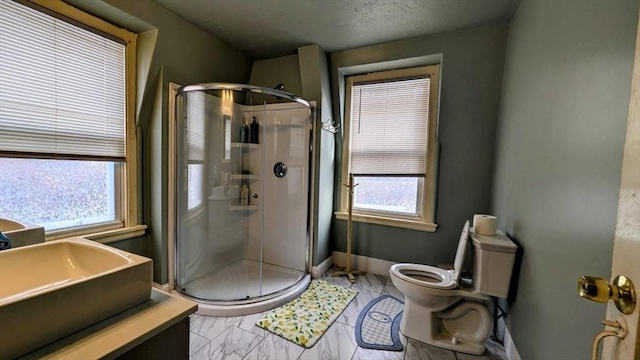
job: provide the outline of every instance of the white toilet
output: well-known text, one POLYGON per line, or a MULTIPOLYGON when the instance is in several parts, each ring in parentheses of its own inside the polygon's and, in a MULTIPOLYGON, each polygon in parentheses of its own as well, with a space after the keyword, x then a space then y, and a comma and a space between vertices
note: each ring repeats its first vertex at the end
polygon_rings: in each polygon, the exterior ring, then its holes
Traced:
POLYGON ((474 250, 474 263, 473 284, 465 287, 458 283, 467 245, 470 235, 469 221, 464 226, 459 242, 453 269, 447 270, 420 264, 394 264, 390 270, 390 276, 393 283, 405 297, 404 311, 400 325, 400 332, 410 338, 436 346, 456 351, 477 355, 484 353, 486 340, 493 330, 493 317, 487 306, 491 303, 491 296, 507 297, 517 247, 510 239, 500 232, 493 236, 471 234, 474 250))

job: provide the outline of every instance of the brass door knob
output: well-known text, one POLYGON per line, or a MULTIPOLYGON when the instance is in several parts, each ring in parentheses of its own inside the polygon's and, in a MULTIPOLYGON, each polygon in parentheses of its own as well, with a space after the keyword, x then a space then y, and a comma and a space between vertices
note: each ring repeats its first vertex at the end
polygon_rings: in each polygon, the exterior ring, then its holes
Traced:
POLYGON ((613 300, 618 310, 624 314, 631 314, 635 308, 636 298, 635 290, 633 284, 630 279, 621 275, 614 278, 613 284, 609 284, 605 279, 596 277, 587 276, 583 276, 578 279, 578 291, 580 296, 599 303, 606 303, 609 299, 613 300))

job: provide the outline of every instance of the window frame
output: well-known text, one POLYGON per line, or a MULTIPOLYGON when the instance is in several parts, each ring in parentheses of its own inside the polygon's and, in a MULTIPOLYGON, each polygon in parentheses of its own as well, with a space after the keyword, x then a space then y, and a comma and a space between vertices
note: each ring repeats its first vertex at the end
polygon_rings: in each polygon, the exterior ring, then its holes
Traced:
MULTIPOLYGON (((345 93, 344 128, 342 151, 341 179, 343 184, 347 184, 349 180, 350 138, 351 116, 351 105, 352 89, 354 84, 372 83, 421 77, 429 77, 429 100, 427 138, 426 174, 424 178, 419 179, 417 198, 420 216, 406 215, 365 210, 353 208, 352 215, 353 221, 432 232, 436 231, 435 215, 437 158, 437 132, 439 101, 439 90, 440 64, 432 65, 396 70, 390 70, 350 76, 345 79, 345 93)), ((336 219, 348 220, 348 190, 346 186, 341 186, 340 193, 340 210, 335 213, 336 219)))
MULTIPOLYGON (((139 191, 137 177, 138 170, 137 157, 137 139, 135 119, 136 87, 136 45, 137 35, 127 30, 114 25, 65 3, 60 0, 13 0, 18 3, 102 36, 110 36, 121 40, 125 47, 125 162, 120 166, 116 165, 114 181, 118 185, 115 190, 117 213, 121 215, 121 220, 98 224, 88 225, 47 232, 45 236, 47 241, 79 235, 103 243, 107 243, 144 235, 146 226, 139 223, 139 212, 138 205, 139 191)), ((36 153, 29 158, 41 158, 36 153)))
POLYGON ((200 192, 198 195, 200 202, 193 207, 189 207, 189 190, 187 190, 187 219, 192 221, 200 217, 206 208, 206 197, 205 181, 206 175, 204 166, 206 153, 207 109, 209 105, 207 103, 207 94, 198 92, 190 93, 193 96, 199 95, 202 99, 197 99, 202 102, 197 107, 197 114, 190 113, 189 104, 188 106, 189 97, 186 98, 187 104, 184 110, 187 115, 185 125, 185 135, 188 137, 184 144, 187 145, 187 153, 191 155, 191 149, 194 148, 196 153, 201 153, 201 159, 196 154, 193 159, 187 159, 186 165, 187 185, 191 179, 190 170, 191 165, 201 165, 202 167, 199 179, 200 185, 200 192), (194 138, 189 133, 195 130, 200 130, 201 134, 195 138, 196 141, 191 142, 194 138), (191 117, 195 115, 200 117, 201 123, 197 124, 197 120, 192 122, 191 117), (190 123, 200 126, 189 127, 190 123))

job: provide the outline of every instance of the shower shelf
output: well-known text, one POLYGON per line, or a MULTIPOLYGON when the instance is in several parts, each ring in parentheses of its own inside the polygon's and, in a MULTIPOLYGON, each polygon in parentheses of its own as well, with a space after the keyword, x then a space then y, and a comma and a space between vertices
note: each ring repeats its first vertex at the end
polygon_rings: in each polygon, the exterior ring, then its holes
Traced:
POLYGON ((261 146, 260 144, 250 143, 244 143, 232 142, 231 144, 231 148, 240 148, 246 151, 257 150, 258 150, 262 147, 261 146))
POLYGON ((238 211, 253 210, 257 210, 259 209, 259 205, 245 205, 233 204, 235 205, 230 205, 229 208, 230 211, 238 211))
POLYGON ((231 174, 230 177, 231 180, 249 180, 256 181, 260 180, 260 175, 254 174, 231 174))

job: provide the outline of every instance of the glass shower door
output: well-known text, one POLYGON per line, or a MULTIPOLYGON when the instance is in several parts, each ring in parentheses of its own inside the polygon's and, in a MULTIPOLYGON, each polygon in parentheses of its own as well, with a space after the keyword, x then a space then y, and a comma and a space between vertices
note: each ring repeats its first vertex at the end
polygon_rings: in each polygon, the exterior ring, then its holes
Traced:
POLYGON ((260 261, 261 251, 255 249, 262 236, 262 225, 259 202, 250 196, 260 192, 261 145, 248 142, 241 137, 242 124, 247 121, 244 106, 233 101, 234 95, 232 91, 223 90, 212 92, 194 91, 178 95, 177 128, 177 211, 176 226, 177 267, 176 286, 183 294, 199 299, 210 301, 243 301, 260 295, 261 267, 260 261))
POLYGON ((311 117, 310 107, 294 102, 285 103, 281 98, 262 93, 246 94, 242 91, 197 89, 180 93, 177 98, 176 123, 177 130, 176 149, 176 288, 186 295, 200 300, 227 305, 255 302, 276 296, 297 284, 307 275, 309 256, 309 204, 311 117))

